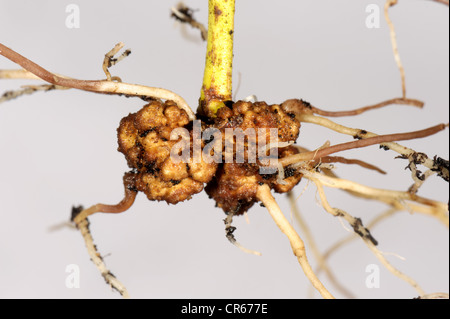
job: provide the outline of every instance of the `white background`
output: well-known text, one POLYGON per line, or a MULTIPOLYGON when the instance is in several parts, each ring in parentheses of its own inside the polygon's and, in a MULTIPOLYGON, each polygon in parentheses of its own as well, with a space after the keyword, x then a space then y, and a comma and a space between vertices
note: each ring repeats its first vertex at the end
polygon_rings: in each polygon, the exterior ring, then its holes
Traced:
MULTIPOLYGON (((145 105, 141 100, 69 90, 35 94, 0 105, 0 298, 120 298, 119 294, 111 291, 90 261, 79 233, 67 228, 51 232, 50 227, 68 220, 72 204, 118 203, 123 194, 122 175, 128 169, 123 155, 117 152, 116 129, 121 118, 145 105), (66 288, 66 266, 71 264, 80 266, 80 289, 66 288)), ((261 257, 244 254, 226 240, 222 220, 225 216, 203 192, 187 202, 175 206, 149 201, 141 194, 129 212, 118 215, 99 214, 90 218, 93 237, 109 268, 126 286, 133 298, 309 298, 310 286, 292 253, 288 241, 279 231, 265 210, 257 205, 249 211, 250 225, 242 218, 235 219, 236 237, 244 246, 263 252, 261 257)), ((375 3, 383 10, 384 1, 314 0, 291 1, 238 0, 236 10, 234 88, 242 74, 237 99, 253 94, 269 103, 279 103, 290 98, 302 98, 323 109, 342 110, 372 104, 401 95, 400 77, 393 58, 387 25, 382 16, 380 29, 368 29, 365 24, 367 4, 375 3)), ((104 54, 121 40, 133 53, 110 71, 127 82, 167 88, 183 96, 195 110, 199 97, 204 65, 205 43, 200 42, 198 30, 181 26, 168 16, 175 1, 10 1, 0 0, 0 41, 51 71, 80 79, 99 79, 104 77, 101 66, 104 54), (80 9, 80 29, 70 29, 65 26, 66 5, 76 3, 80 9)), ((401 1, 390 13, 397 30, 400 52, 406 72, 408 97, 426 101, 424 110, 403 106, 395 106, 354 117, 336 119, 338 123, 384 134, 422 129, 449 120, 448 7, 429 1, 401 1)), ((428 293, 449 290, 448 229, 431 217, 401 212, 372 230, 381 251, 397 253, 407 260, 387 256, 393 264, 416 280, 428 293)), ((414 298, 418 292, 381 267, 379 289, 368 289, 365 284, 367 264, 380 264, 360 240, 355 240, 332 256, 329 263, 340 282, 359 298, 414 298)), ((372 186, 405 191, 412 182, 405 160, 394 159, 397 154, 380 150, 374 146, 340 155, 366 160, 388 171, 387 177, 353 166, 337 166, 339 176, 372 186)), ((325 250, 348 233, 339 220, 328 215, 317 203, 314 185, 309 185, 299 200, 299 206, 321 250, 325 250)), ((379 203, 354 199, 339 191, 327 190, 330 203, 362 219, 366 224, 387 208, 379 203)), ((314 148, 329 140, 334 144, 352 139, 324 129, 304 124, 298 142, 305 147, 314 148)), ((447 131, 426 139, 401 143, 419 151, 449 159, 447 131)), ((448 184, 439 178, 432 178, 420 191, 420 195, 448 202, 448 184)), ((199 21, 207 22, 207 5, 205 1, 188 1, 199 21)), ((13 89, 31 81, 0 81, 0 92, 13 89)), ((290 214, 285 195, 276 196, 286 215, 290 214)), ((0 68, 16 68, 12 62, 0 57, 0 68)), ((325 284, 337 297, 344 297, 322 276, 325 284)), ((294 192, 298 196, 308 183, 302 180, 294 192)))

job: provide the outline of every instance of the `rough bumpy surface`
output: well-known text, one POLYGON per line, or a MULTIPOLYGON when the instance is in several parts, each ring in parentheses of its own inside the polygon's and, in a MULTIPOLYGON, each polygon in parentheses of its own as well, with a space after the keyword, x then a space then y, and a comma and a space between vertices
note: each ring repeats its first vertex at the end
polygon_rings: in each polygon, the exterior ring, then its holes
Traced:
POLYGON ((217 164, 204 162, 196 163, 192 161, 175 163, 171 158, 170 153, 173 147, 179 140, 170 140, 171 133, 174 129, 187 126, 189 122, 186 112, 178 107, 174 102, 168 101, 164 103, 157 101, 153 101, 136 113, 130 114, 121 120, 118 132, 119 151, 125 155, 128 164, 135 176, 135 190, 144 192, 150 200, 166 201, 167 203, 174 204, 191 198, 191 196, 202 191, 205 183, 209 182, 216 172, 217 164))
MULTIPOLYGON (((254 163, 248 163, 248 145, 245 143, 245 163, 224 163, 220 165, 214 178, 205 189, 210 198, 214 199, 218 207, 222 208, 225 212, 237 215, 245 212, 257 201, 256 194, 259 185, 266 183, 274 190, 281 193, 290 191, 301 179, 301 174, 288 167, 284 169, 285 179, 281 182, 278 178, 278 174, 261 174, 259 169, 262 164, 258 161, 254 163)), ((293 114, 283 111, 279 105, 268 105, 263 102, 253 103, 240 101, 233 104, 232 108, 224 107, 218 111, 214 126, 223 132, 227 128, 239 128, 243 130, 250 128, 256 129, 261 128, 270 129, 275 127, 278 131, 278 142, 292 142, 296 140, 299 134, 300 124, 293 114)), ((278 149, 278 159, 298 153, 296 148, 289 146, 278 149)), ((267 131, 265 144, 269 144, 269 130, 267 131)), ((258 145, 262 142, 259 134, 257 140, 258 145)), ((222 133, 223 139, 226 133, 222 133)))
MULTIPOLYGON (((140 191, 146 194, 149 200, 156 200, 174 204, 189 199, 195 194, 201 192, 206 184, 206 192, 226 213, 241 214, 248 210, 257 201, 256 194, 259 185, 267 184, 277 192, 283 193, 291 190, 301 179, 301 175, 289 167, 281 168, 283 174, 278 174, 278 167, 271 173, 261 172, 260 168, 268 165, 260 155, 266 156, 274 153, 269 151, 270 147, 277 149, 279 143, 295 141, 299 135, 300 123, 295 119, 295 115, 278 105, 268 105, 263 102, 252 103, 240 101, 233 104, 231 108, 223 107, 219 109, 215 118, 201 125, 201 131, 212 127, 222 134, 217 138, 222 142, 219 150, 210 148, 210 156, 217 155, 220 163, 206 163, 203 158, 197 163, 193 163, 193 124, 189 122, 186 112, 170 101, 165 102, 153 101, 136 113, 130 114, 122 120, 118 129, 119 151, 125 155, 128 165, 133 170, 129 173, 133 178, 135 191, 140 191), (188 160, 177 162, 171 157, 171 152, 180 139, 170 140, 172 131, 178 128, 185 128, 188 136, 190 153, 188 160), (228 128, 235 132, 240 129, 244 132, 256 131, 253 139, 246 135, 239 144, 236 136, 228 139, 233 147, 231 151, 231 160, 226 158, 226 132, 228 128), (250 145, 256 145, 257 149, 261 144, 271 146, 265 148, 254 157, 249 156, 255 153, 250 145), (277 135, 270 137, 270 128, 276 129, 277 135), (238 143, 242 148, 240 152, 236 152, 238 143), (237 160, 241 155, 242 162, 237 160)), ((295 154, 299 151, 293 146, 282 145, 278 150, 278 159, 295 154)), ((212 141, 216 142, 216 136, 210 140, 200 142, 202 149, 212 141)))

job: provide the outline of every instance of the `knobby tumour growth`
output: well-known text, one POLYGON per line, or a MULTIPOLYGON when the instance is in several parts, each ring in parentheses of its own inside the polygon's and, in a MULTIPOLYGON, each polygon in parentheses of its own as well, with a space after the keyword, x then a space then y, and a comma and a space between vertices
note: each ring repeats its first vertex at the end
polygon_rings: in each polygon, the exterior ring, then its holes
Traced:
MULTIPOLYGON (((233 103, 231 107, 222 107, 214 119, 201 122, 202 130, 215 129, 221 146, 220 158, 215 157, 216 161, 206 162, 201 156, 201 161, 197 163, 190 156, 188 162, 177 161, 171 156, 171 152, 181 140, 172 138, 171 133, 178 128, 187 128, 190 133, 190 154, 193 154, 194 139, 192 125, 185 111, 171 101, 152 101, 137 112, 123 118, 118 129, 118 150, 124 154, 134 180, 133 190, 144 192, 149 200, 165 201, 171 205, 189 199, 195 194, 201 192, 206 184, 205 192, 226 212, 237 215, 245 212, 257 201, 256 194, 259 185, 266 184, 279 193, 289 192, 300 180, 302 175, 289 167, 283 168, 285 179, 279 181, 276 174, 260 174, 260 167, 264 166, 259 159, 254 162, 249 161, 251 142, 257 145, 269 145, 265 152, 270 153, 270 138, 268 129, 276 129, 278 142, 293 142, 298 138, 300 124, 293 113, 286 113, 280 105, 268 105, 263 102, 252 103, 241 101, 233 103), (237 154, 236 137, 231 139, 233 154, 229 155, 225 148, 227 131, 239 129, 243 132, 255 132, 262 129, 268 133, 256 135, 253 142, 247 136, 242 149, 242 154, 237 154), (225 156, 230 156, 232 160, 226 163, 225 156), (237 158, 242 156, 242 163, 238 163, 237 158)), ((278 159, 299 153, 295 147, 289 146, 280 149, 278 159)), ((206 143, 202 138, 202 148, 206 143)), ((215 148, 211 150, 213 158, 215 148)))
POLYGON ((134 190, 144 192, 149 200, 165 201, 171 205, 191 198, 191 196, 202 191, 204 183, 208 183, 213 177, 217 168, 216 163, 207 163, 203 161, 195 164, 192 160, 186 163, 182 162, 175 163, 171 156, 171 151, 179 141, 171 140, 171 134, 176 128, 185 127, 191 123, 185 111, 181 109, 172 101, 167 101, 163 103, 159 101, 153 101, 149 104, 144 106, 141 110, 122 119, 118 132, 119 151, 125 155, 128 165, 133 170, 129 173, 134 177, 134 190))

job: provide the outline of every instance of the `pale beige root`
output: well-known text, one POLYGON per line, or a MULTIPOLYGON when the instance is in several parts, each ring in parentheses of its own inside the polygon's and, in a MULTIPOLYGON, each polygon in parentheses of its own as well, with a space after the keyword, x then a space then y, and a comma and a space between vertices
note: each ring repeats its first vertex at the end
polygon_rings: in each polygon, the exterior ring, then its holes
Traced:
POLYGON ((100 272, 107 284, 108 284, 114 289, 118 291, 124 298, 129 299, 130 297, 128 292, 124 285, 109 271, 104 262, 100 254, 97 250, 97 248, 93 241, 93 239, 89 229, 89 222, 87 218, 77 223, 77 227, 80 231, 84 240, 90 257, 92 261, 100 272))
MULTIPOLYGON (((325 261, 327 260, 335 253, 341 248, 345 245, 356 239, 361 238, 357 234, 353 232, 352 234, 336 242, 322 254, 325 261)), ((366 227, 369 231, 370 230, 377 224, 383 220, 393 215, 395 213, 400 211, 394 208, 389 209, 389 210, 373 219, 366 227)), ((317 267, 316 273, 319 275, 323 269, 322 269, 320 264, 318 269, 317 267)))
MULTIPOLYGON (((324 252, 323 257, 325 260, 329 259, 331 255, 337 252, 340 248, 359 237, 356 233, 346 237, 336 242, 329 248, 324 252)), ((369 222, 366 228, 369 230, 373 229, 377 224, 386 219, 401 211, 395 208, 391 208, 379 215, 369 222)), ((448 293, 432 293, 424 295, 417 297, 420 299, 448 299, 448 293)), ((318 268, 315 272, 319 275, 322 269, 318 268)))
MULTIPOLYGON (((0 79, 11 80, 37 80, 42 81, 42 79, 31 72, 24 69, 0 69, 0 79)), ((53 73, 59 77, 67 79, 72 79, 72 78, 59 74, 55 73, 53 73)), ((65 89, 70 89, 67 87, 65 87, 65 89)))
POLYGON ((22 56, 13 50, 0 43, 0 54, 19 65, 26 70, 32 73, 41 79, 52 84, 69 88, 73 88, 91 92, 106 94, 113 94, 129 96, 135 96, 143 98, 153 99, 172 100, 181 108, 185 110, 190 120, 195 120, 195 114, 184 99, 180 96, 173 92, 165 89, 145 86, 141 85, 101 80, 79 80, 60 76, 50 72, 33 62, 22 56))
MULTIPOLYGON (((337 251, 345 245, 360 237, 355 233, 353 232, 352 234, 336 242, 329 248, 323 253, 323 256, 324 260, 328 260, 332 254, 336 253, 337 251)), ((366 227, 369 231, 372 229, 379 223, 383 220, 388 218, 399 211, 398 209, 394 208, 390 208, 390 209, 374 218, 374 219, 370 221, 366 227)), ((322 270, 321 268, 318 268, 316 272, 317 272, 318 275, 322 270)))
POLYGON ((233 214, 229 213, 225 219, 224 218, 226 236, 229 241, 235 246, 239 248, 241 250, 246 253, 251 254, 258 256, 262 255, 260 252, 248 249, 243 246, 238 242, 237 241, 234 235, 234 232, 237 228, 232 226, 233 214))
POLYGON ((329 176, 310 170, 299 168, 298 171, 306 178, 319 183, 324 186, 340 189, 360 194, 366 198, 373 199, 387 204, 399 210, 405 210, 412 213, 416 212, 436 218, 447 227, 449 227, 449 223, 448 204, 419 196, 408 192, 380 189, 367 186, 348 180, 329 176))
MULTIPOLYGON (((319 173, 310 171, 308 176, 307 170, 301 170, 305 177, 314 182, 318 185, 319 193, 324 204, 323 205, 328 212, 335 214, 338 213, 327 204, 321 181, 327 186, 341 189, 347 191, 353 195, 379 200, 391 205, 393 207, 385 213, 379 216, 373 220, 367 229, 371 229, 375 224, 401 210, 405 210, 409 212, 419 212, 436 218, 448 228, 449 224, 448 209, 448 204, 437 202, 422 198, 408 192, 397 192, 373 189, 350 181, 342 180, 333 176, 325 176, 319 173), (408 199, 419 203, 407 202, 408 199), (392 196, 388 195, 390 192, 392 196)), ((387 262, 383 253, 378 250, 372 242, 366 240, 366 243, 371 250, 380 260, 385 266, 389 270, 395 275, 401 278, 413 286, 419 293, 423 292, 414 280, 404 275, 387 262)), ((326 261, 332 253, 354 238, 353 235, 338 242, 326 252, 324 253, 323 257, 326 261)), ((315 273, 320 274, 320 269, 315 273)), ((339 211, 341 214, 346 212, 339 211)))
POLYGON ((4 70, 0 70, 0 79, 24 79, 41 80, 41 79, 32 73, 26 70, 22 69, 2 69, 4 70))
POLYGON ((93 240, 89 230, 88 216, 97 213, 121 213, 129 209, 133 204, 137 195, 137 191, 135 191, 135 185, 134 174, 130 173, 126 173, 123 178, 124 188, 124 197, 118 204, 114 205, 96 204, 87 209, 83 209, 82 207, 73 207, 72 212, 71 220, 80 231, 84 239, 90 256, 92 260, 108 284, 113 288, 120 292, 124 298, 129 298, 128 292, 122 283, 116 279, 106 267, 100 255, 97 251, 96 247, 93 243, 93 240))
MULTIPOLYGON (((29 95, 38 92, 44 92, 56 90, 62 90, 71 89, 66 87, 50 84, 44 84, 40 85, 25 85, 21 86, 21 89, 7 91, 3 93, 0 97, 0 104, 19 97, 25 95, 29 95)), ((10 69, 8 70, 0 70, 0 79, 4 79, 11 80, 11 79, 18 80, 42 80, 32 73, 26 70, 22 69, 10 69)))
POLYGON ((334 299, 333 295, 328 291, 316 275, 308 261, 303 240, 300 237, 284 215, 275 200, 271 193, 270 187, 265 184, 258 187, 257 196, 258 200, 260 200, 268 210, 272 218, 280 229, 288 238, 295 256, 296 256, 306 276, 311 282, 314 287, 319 291, 323 298, 328 299, 334 299))
MULTIPOLYGON (((449 180, 450 176, 448 169, 441 167, 437 167, 435 161, 424 154, 414 151, 414 150, 401 145, 395 142, 381 142, 380 146, 394 151, 402 155, 402 157, 409 160, 409 162, 418 162, 429 169, 436 171, 439 169, 439 173, 444 179, 449 180)), ((374 133, 364 130, 347 127, 332 121, 326 118, 309 114, 302 114, 297 116, 300 122, 310 123, 322 126, 339 133, 362 139, 365 139, 380 136, 374 133)), ((448 127, 447 123, 444 127, 448 127)))
MULTIPOLYGON (((112 81, 113 79, 109 71, 110 67, 116 64, 129 55, 131 52, 129 49, 124 51, 119 57, 115 58, 113 57, 123 48, 124 44, 125 43, 119 42, 117 45, 106 54, 105 55, 104 61, 102 67, 108 81, 112 81)), ((120 78, 119 77, 117 81, 122 82, 120 78)))
POLYGON ((53 225, 49 227, 48 228, 48 232, 54 232, 59 231, 66 228, 75 230, 76 228, 76 227, 72 222, 68 221, 64 221, 53 225))
MULTIPOLYGON (((125 50, 119 57, 115 58, 113 57, 124 47, 124 43, 120 42, 115 45, 107 54, 106 52, 102 67, 108 81, 117 80, 121 82, 120 78, 116 77, 112 77, 109 71, 110 67, 118 63, 130 54, 131 54, 131 50, 125 50)), ((25 79, 34 80, 42 80, 42 79, 29 71, 22 69, 0 69, 0 79, 8 79, 27 80, 25 79)), ((55 73, 55 75, 64 78, 69 79, 71 78, 55 73)))
MULTIPOLYGON (((327 263, 326 260, 320 251, 312 234, 306 222, 299 211, 296 199, 292 191, 287 194, 292 212, 295 219, 299 225, 301 230, 305 237, 305 241, 307 245, 311 248, 311 251, 318 263, 319 269, 324 271, 328 278, 331 284, 333 284, 337 290, 347 298, 356 298, 353 294, 339 282, 327 263)), ((317 276, 319 274, 316 272, 317 276)))
POLYGON ((395 29, 393 24, 389 16, 389 8, 397 4, 399 0, 387 0, 385 4, 384 11, 385 18, 387 22, 388 26, 390 30, 390 35, 394 58, 400 72, 401 77, 402 93, 403 98, 406 98, 406 83, 404 67, 403 67, 398 50, 398 48, 395 29))
MULTIPOLYGON (((112 77, 109 71, 110 67, 117 64, 132 52, 129 50, 125 50, 119 57, 115 58, 113 57, 123 48, 124 44, 120 42, 113 47, 107 54, 106 52, 105 56, 104 61, 102 65, 103 70, 106 76, 106 80, 110 81, 119 79, 121 83, 120 78, 116 77, 112 77)), ((33 80, 42 80, 42 79, 29 71, 22 69, 0 69, 0 79, 15 79, 24 80, 28 79, 33 80)), ((55 75, 64 78, 69 79, 71 78, 55 73, 55 75)))
POLYGON ((410 161, 409 166, 408 166, 411 171, 411 176, 414 182, 414 183, 408 190, 410 193, 415 194, 417 193, 419 189, 429 177, 436 174, 436 171, 429 169, 423 173, 417 169, 417 165, 413 162, 415 161, 410 161))
POLYGON ((449 6, 449 1, 447 0, 430 0, 432 1, 443 4, 449 6))
POLYGON ((312 181, 316 184, 319 196, 321 200, 322 205, 326 211, 334 216, 344 218, 372 252, 383 265, 394 275, 400 279, 404 281, 413 287, 420 295, 424 295, 426 293, 424 291, 415 280, 406 275, 399 270, 393 266, 389 262, 381 251, 376 248, 377 243, 370 233, 368 229, 364 227, 360 219, 356 218, 344 211, 340 209, 334 208, 330 206, 325 195, 322 183, 317 179, 312 178, 312 181))

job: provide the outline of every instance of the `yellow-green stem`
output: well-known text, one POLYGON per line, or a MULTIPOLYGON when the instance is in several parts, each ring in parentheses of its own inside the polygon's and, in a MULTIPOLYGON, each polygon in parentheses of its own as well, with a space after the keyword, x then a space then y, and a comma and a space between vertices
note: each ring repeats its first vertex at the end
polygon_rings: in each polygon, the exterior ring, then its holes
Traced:
POLYGON ((235 8, 235 0, 209 0, 208 29, 207 49, 203 84, 201 92, 200 103, 201 112, 210 117, 214 117, 218 109, 224 105, 223 102, 228 101, 232 99, 232 73, 233 51, 234 18, 235 8))

